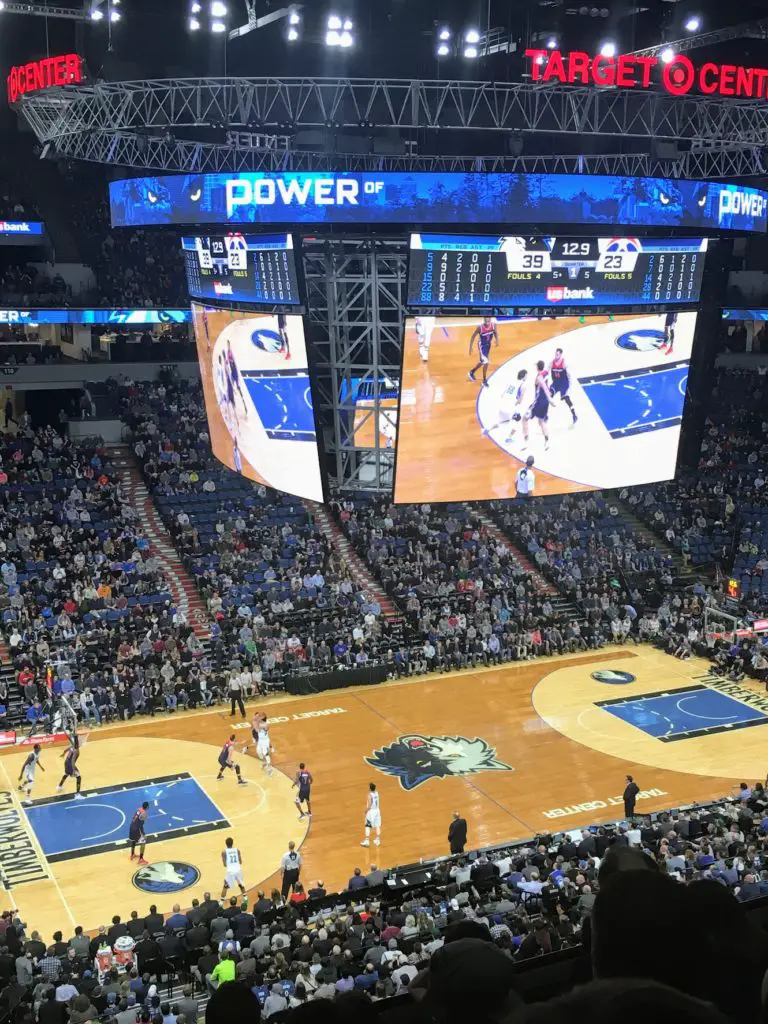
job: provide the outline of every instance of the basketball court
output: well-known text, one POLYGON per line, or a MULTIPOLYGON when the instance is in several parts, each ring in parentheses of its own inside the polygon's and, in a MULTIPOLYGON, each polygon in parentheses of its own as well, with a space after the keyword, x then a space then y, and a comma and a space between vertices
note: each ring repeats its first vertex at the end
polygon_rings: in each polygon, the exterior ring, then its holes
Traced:
POLYGON ((91 731, 81 750, 84 801, 54 791, 62 773, 63 745, 44 745, 31 805, 23 806, 15 783, 29 747, 6 748, 0 755, 0 810, 4 837, 0 857, 7 893, 29 925, 46 933, 80 924, 90 930, 135 908, 145 914, 150 902, 167 912, 176 901, 186 906, 205 891, 220 892, 223 876, 220 853, 229 834, 242 852, 248 888, 275 885, 277 866, 291 839, 301 846, 304 881, 323 880, 329 890, 344 886, 355 867, 389 866, 447 853, 446 832, 454 809, 467 817, 472 848, 622 817, 624 776, 633 773, 642 791, 637 813, 723 797, 739 782, 764 778, 768 697, 752 682, 735 684, 707 675, 708 662, 682 662, 644 646, 404 681, 301 698, 279 697, 258 703, 269 713, 276 771, 267 777, 252 753, 236 752, 248 785, 238 787, 233 776, 216 782, 218 752, 233 728, 240 744, 251 738, 247 724, 230 719, 225 708, 178 714, 162 720, 140 719, 91 731), (382 796, 382 847, 360 848, 368 782, 375 781, 382 796), (128 859, 127 831, 134 810, 149 801, 147 869, 128 859), (314 775, 312 824, 298 820, 292 781, 301 760, 314 775))
POLYGON ((427 362, 421 360, 413 318, 406 322, 395 492, 397 502, 476 500, 515 497, 515 475, 530 454, 535 458, 536 494, 566 493, 644 483, 674 477, 696 314, 679 314, 672 353, 665 350, 664 316, 570 317, 495 321, 499 344, 491 347, 487 389, 481 385, 481 371, 476 371, 477 382, 468 381, 468 370, 478 362, 477 341, 470 356, 469 341, 481 318, 436 317, 427 362), (522 423, 509 420, 520 371, 527 371, 527 399, 521 413, 532 403, 537 361, 549 368, 557 347, 563 348, 570 379, 569 393, 578 421, 558 396, 549 403, 548 446, 537 419, 530 420, 527 441, 522 423))

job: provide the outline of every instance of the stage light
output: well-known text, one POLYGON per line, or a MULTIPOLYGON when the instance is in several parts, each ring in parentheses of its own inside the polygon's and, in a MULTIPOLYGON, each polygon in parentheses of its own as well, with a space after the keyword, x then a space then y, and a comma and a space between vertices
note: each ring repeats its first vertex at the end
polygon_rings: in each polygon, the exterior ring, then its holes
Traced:
POLYGON ((216 34, 220 34, 226 32, 226 26, 224 22, 217 20, 211 21, 210 29, 212 33, 216 34))
POLYGON ((340 34, 338 30, 333 29, 329 29, 326 34, 325 41, 327 46, 331 47, 340 45, 340 34))
POLYGON ((223 0, 213 0, 210 6, 210 13, 212 18, 220 19, 226 17, 228 13, 227 5, 221 1, 223 0))
POLYGON ((296 28, 290 27, 287 33, 287 39, 292 42, 298 40, 299 34, 296 28))
POLYGON ((480 36, 479 32, 475 29, 469 29, 465 34, 465 42, 468 44, 473 45, 477 44, 480 40, 480 36))
POLYGON ((535 63, 540 66, 544 64, 544 56, 542 55, 538 55, 535 59, 535 63))
POLYGON ((612 41, 606 41, 601 45, 600 52, 601 55, 608 58, 615 57, 617 50, 616 44, 612 41))
POLYGON ((198 2, 193 2, 190 7, 190 13, 193 15, 200 13, 202 9, 202 4, 198 2))
POLYGON ((121 20, 121 16, 120 12, 116 10, 112 10, 110 13, 110 21, 115 24, 121 20))
POLYGON ((478 50, 476 46, 470 45, 465 47, 463 52, 463 56, 468 59, 472 59, 477 58, 478 54, 478 50))
POLYGON ((686 21, 684 26, 687 31, 693 33, 698 32, 701 27, 701 19, 697 16, 694 15, 689 17, 686 21))
POLYGON ((343 48, 348 48, 352 46, 354 41, 353 37, 351 32, 347 31, 343 31, 340 35, 339 40, 339 46, 343 48))
POLYGON ((90 17, 92 21, 97 22, 103 20, 104 14, 102 10, 98 9, 93 9, 90 13, 90 17))
POLYGON ((289 17, 289 25, 294 26, 299 25, 301 21, 301 15, 296 11, 292 11, 289 17))
POLYGON ((190 17, 188 23, 188 29, 193 32, 199 30, 201 26, 200 21, 194 17, 190 17))
POLYGON ((546 44, 548 49, 556 49, 558 44, 556 37, 551 37, 546 44))
POLYGON ((445 42, 450 39, 452 34, 450 29, 446 27, 442 27, 439 32, 438 37, 440 41, 445 42))
POLYGON ((337 31, 341 30, 342 26, 342 21, 340 17, 336 15, 329 15, 327 22, 327 27, 329 31, 337 31))
POLYGON ((352 19, 345 19, 343 24, 343 28, 345 32, 350 32, 353 28, 353 24, 352 19))
POLYGON ((438 45, 436 52, 438 56, 445 56, 449 55, 450 51, 450 47, 445 43, 442 43, 438 45))
POLYGON ((5 5, 4 0, 0 0, 0 11, 2 11, 4 9, 5 5))
POLYGON ((671 63, 674 59, 676 55, 674 49, 671 47, 665 47, 660 54, 660 58, 662 62, 666 64, 671 63))

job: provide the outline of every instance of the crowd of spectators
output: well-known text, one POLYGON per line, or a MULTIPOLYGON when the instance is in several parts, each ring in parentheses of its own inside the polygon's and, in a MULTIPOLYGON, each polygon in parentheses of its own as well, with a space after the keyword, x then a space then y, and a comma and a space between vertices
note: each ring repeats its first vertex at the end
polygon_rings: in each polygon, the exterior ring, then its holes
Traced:
MULTIPOLYGON (((167 919, 152 905, 146 917, 133 910, 125 921, 117 914, 91 938, 78 927, 68 941, 57 931, 48 942, 9 911, 0 917, 0 1013, 10 1012, 14 1024, 82 1024, 95 1019, 123 1024, 194 1024, 204 1014, 208 1024, 237 1020, 373 1020, 383 1011, 390 1022, 544 1020, 567 1019, 546 1015, 547 1001, 595 978, 604 989, 575 989, 572 1005, 599 1003, 610 979, 640 979, 661 1019, 760 1022, 763 980, 768 965, 768 941, 754 920, 759 897, 767 895, 768 794, 761 783, 743 784, 730 798, 714 805, 629 819, 619 824, 539 837, 526 843, 387 870, 356 868, 342 892, 329 892, 321 881, 284 880, 282 891, 258 892, 253 904, 240 897, 219 900, 206 893, 184 913, 177 904, 167 919), (709 1004, 713 1017, 695 1016, 687 997, 709 1004), (528 1016, 525 1003, 541 1004, 528 1016), (655 982, 677 992, 652 989, 655 982)), ((608 1021, 610 1015, 575 1018, 608 1021)))

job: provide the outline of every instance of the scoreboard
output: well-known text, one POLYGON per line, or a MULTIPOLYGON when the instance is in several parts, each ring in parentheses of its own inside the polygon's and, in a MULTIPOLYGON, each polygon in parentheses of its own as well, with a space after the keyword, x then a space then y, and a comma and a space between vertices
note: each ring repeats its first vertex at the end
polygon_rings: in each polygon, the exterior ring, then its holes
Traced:
POLYGON ((227 235, 186 237, 182 239, 189 293, 192 298, 268 304, 299 305, 300 301, 295 255, 292 234, 255 236, 231 233, 227 235))
POLYGON ((541 306, 572 305, 585 306, 693 303, 699 299, 708 239, 642 239, 630 237, 476 236, 417 234, 411 235, 408 289, 409 306, 541 306))

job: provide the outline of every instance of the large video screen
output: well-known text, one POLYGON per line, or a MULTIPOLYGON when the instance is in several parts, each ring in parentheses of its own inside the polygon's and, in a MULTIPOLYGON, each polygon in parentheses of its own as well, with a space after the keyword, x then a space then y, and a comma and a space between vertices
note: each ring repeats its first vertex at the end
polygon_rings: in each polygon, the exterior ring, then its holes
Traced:
POLYGON ((411 234, 407 303, 416 306, 549 306, 575 304, 582 306, 657 304, 694 302, 699 299, 707 243, 707 239, 641 239, 633 237, 476 236, 411 234))
POLYGON ((674 477, 696 318, 693 312, 672 312, 657 315, 591 316, 495 319, 488 317, 414 317, 406 320, 394 498, 398 502, 435 502, 516 497, 519 471, 533 458, 534 495, 606 489, 669 479, 674 477))
POLYGON ((288 234, 255 236, 231 233, 226 235, 182 237, 189 294, 193 298, 251 303, 299 305, 300 300, 292 235, 288 234))
POLYGON ((235 310, 212 309, 193 302, 192 312, 213 453, 221 462, 250 479, 287 493, 322 502, 323 498, 322 479, 302 318, 296 315, 264 314, 235 310))

